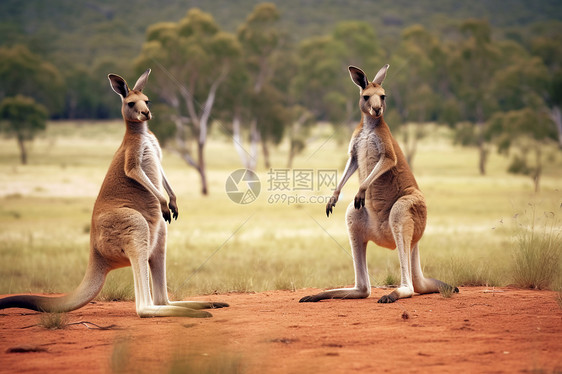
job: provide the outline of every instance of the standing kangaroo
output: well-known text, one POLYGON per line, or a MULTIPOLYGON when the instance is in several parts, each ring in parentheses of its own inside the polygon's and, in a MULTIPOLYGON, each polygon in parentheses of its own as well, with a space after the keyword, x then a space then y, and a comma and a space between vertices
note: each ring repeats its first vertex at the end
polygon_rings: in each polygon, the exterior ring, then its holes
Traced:
POLYGON ((325 299, 367 298, 371 291, 366 259, 366 248, 369 240, 380 246, 398 250, 401 272, 401 285, 389 294, 379 298, 378 303, 391 303, 401 298, 411 297, 416 292, 422 294, 439 292, 440 289, 453 287, 444 282, 423 276, 420 261, 418 243, 422 236, 426 225, 426 207, 425 200, 399 146, 391 134, 390 130, 383 117, 385 109, 385 91, 381 85, 385 78, 389 64, 380 69, 373 81, 369 82, 365 74, 361 69, 352 66, 348 67, 352 80, 360 89, 360 99, 361 121, 353 133, 349 146, 349 157, 342 178, 325 208, 328 217, 337 203, 342 188, 354 172, 358 170, 360 182, 360 188, 354 200, 348 207, 346 215, 347 227, 353 254, 355 273, 355 286, 351 288, 334 289, 301 298, 300 302, 315 302, 325 299))
POLYGON ((166 179, 161 163, 161 150, 155 136, 149 131, 147 123, 152 117, 148 104, 148 98, 142 92, 150 73, 150 68, 139 77, 132 91, 124 79, 114 74, 107 75, 112 88, 122 99, 122 115, 127 128, 121 145, 114 156, 94 206, 91 223, 90 256, 84 279, 74 292, 60 297, 51 297, 20 295, 0 299, 0 309, 18 307, 44 312, 66 312, 80 308, 93 299, 102 289, 107 273, 111 270, 131 265, 133 271, 136 306, 136 312, 141 317, 178 316, 195 317, 212 317, 210 313, 196 309, 227 307, 226 303, 184 301, 172 302, 168 301, 165 264, 166 250, 167 222, 171 222, 171 218, 177 219, 178 213, 175 195, 166 179), (162 186, 170 197, 169 205, 161 190, 162 186), (152 279, 152 294, 150 284, 150 275, 152 279))

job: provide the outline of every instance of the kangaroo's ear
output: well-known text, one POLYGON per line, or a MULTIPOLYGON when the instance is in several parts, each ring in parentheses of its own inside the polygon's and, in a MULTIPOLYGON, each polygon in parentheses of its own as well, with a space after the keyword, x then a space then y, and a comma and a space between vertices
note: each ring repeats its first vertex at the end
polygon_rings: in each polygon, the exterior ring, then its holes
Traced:
POLYGON ((387 71, 389 67, 389 64, 385 64, 378 72, 375 77, 373 81, 373 83, 381 85, 384 80, 386 76, 387 71))
POLYGON ((353 66, 349 66, 348 68, 352 81, 363 90, 368 85, 368 81, 366 76, 364 72, 359 68, 353 66))
POLYGON ((118 75, 114 74, 109 74, 108 77, 109 80, 113 91, 120 95, 123 99, 128 95, 129 90, 128 86, 126 82, 123 78, 118 75))
POLYGON ((136 82, 134 87, 133 90, 138 91, 142 91, 146 83, 147 83, 148 77, 151 71, 151 69, 147 69, 138 79, 136 82))

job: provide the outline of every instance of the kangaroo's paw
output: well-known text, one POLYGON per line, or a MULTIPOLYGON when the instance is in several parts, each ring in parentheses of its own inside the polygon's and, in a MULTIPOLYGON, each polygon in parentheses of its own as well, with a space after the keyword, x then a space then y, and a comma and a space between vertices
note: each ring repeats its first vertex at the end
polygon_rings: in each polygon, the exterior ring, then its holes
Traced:
POLYGON ((333 212, 333 208, 335 207, 338 200, 338 196, 332 196, 326 206, 326 212, 327 218, 333 212))
POLYGON ((381 297, 378 301, 378 303, 391 303, 395 302, 398 298, 397 296, 392 293, 391 294, 385 295, 381 297))
POLYGON ((175 219, 173 220, 177 220, 178 216, 178 208, 175 199, 170 201, 168 206, 171 211, 172 215, 172 217, 175 219))
POLYGON ((361 190, 359 190, 359 191, 355 197, 354 201, 354 205, 355 209, 360 209, 365 206, 365 191, 361 190))
POLYGON ((161 206, 162 215, 165 221, 169 223, 171 223, 171 214, 170 210, 166 204, 161 206))

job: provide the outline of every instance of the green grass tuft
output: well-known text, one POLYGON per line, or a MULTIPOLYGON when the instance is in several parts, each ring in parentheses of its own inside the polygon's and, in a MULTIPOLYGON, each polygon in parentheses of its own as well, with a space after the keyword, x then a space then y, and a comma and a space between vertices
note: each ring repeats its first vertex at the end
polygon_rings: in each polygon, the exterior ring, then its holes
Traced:
POLYGON ((52 330, 65 329, 68 325, 68 316, 64 313, 43 313, 40 317, 39 327, 40 326, 46 329, 52 330))
POLYGON ((528 225, 520 224, 516 235, 517 241, 517 247, 514 254, 513 271, 512 271, 514 282, 517 286, 524 288, 541 289, 547 289, 553 287, 560 276, 560 264, 562 253, 562 236, 558 222, 554 213, 545 214, 545 223, 540 223, 535 214, 535 208, 533 208, 531 221, 528 225))
POLYGON ((397 286, 400 282, 399 278, 392 273, 388 273, 384 279, 383 281, 383 285, 386 286, 397 286))

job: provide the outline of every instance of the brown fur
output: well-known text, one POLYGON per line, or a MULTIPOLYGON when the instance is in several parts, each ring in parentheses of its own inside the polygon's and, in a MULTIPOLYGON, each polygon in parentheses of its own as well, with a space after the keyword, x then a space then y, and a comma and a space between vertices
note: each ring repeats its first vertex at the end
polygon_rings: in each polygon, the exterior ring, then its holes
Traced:
POLYGON ((393 302, 400 298, 411 296, 414 292, 423 293, 438 292, 440 288, 450 286, 440 281, 423 276, 419 260, 418 243, 424 232, 427 216, 425 200, 398 144, 393 137, 383 117, 385 109, 385 91, 381 85, 389 66, 385 65, 377 74, 373 82, 368 82, 363 71, 355 67, 349 67, 351 79, 360 87, 359 106, 361 110, 361 121, 353 133, 349 147, 349 158, 342 178, 326 207, 328 217, 336 205, 341 190, 351 175, 357 170, 361 184, 353 203, 348 207, 346 220, 353 254, 355 271, 355 287, 331 290, 302 298, 300 302, 313 302, 330 298, 362 298, 370 295, 370 287, 366 261, 366 247, 369 240, 381 246, 392 249, 398 248, 401 270, 401 286, 390 294, 382 297, 379 302, 393 302))
POLYGON ((0 300, 0 309, 15 307, 25 308, 45 312, 67 312, 84 306, 97 295, 103 286, 107 273, 114 269, 130 265, 133 271, 137 314, 141 317, 169 316, 210 317, 210 313, 195 309, 226 307, 226 303, 192 302, 169 302, 167 293, 165 259, 167 228, 165 223, 178 216, 176 197, 165 176, 161 163, 161 150, 155 135, 148 130, 147 121, 152 118, 148 105, 148 98, 142 92, 151 70, 147 70, 136 82, 135 87, 131 90, 123 78, 113 74, 108 75, 113 90, 122 97, 122 113, 126 127, 124 138, 111 163, 95 203, 91 223, 90 258, 84 279, 75 291, 61 297, 47 297, 27 295, 17 295, 0 300), (161 191, 163 187, 169 197, 169 203, 161 191))

